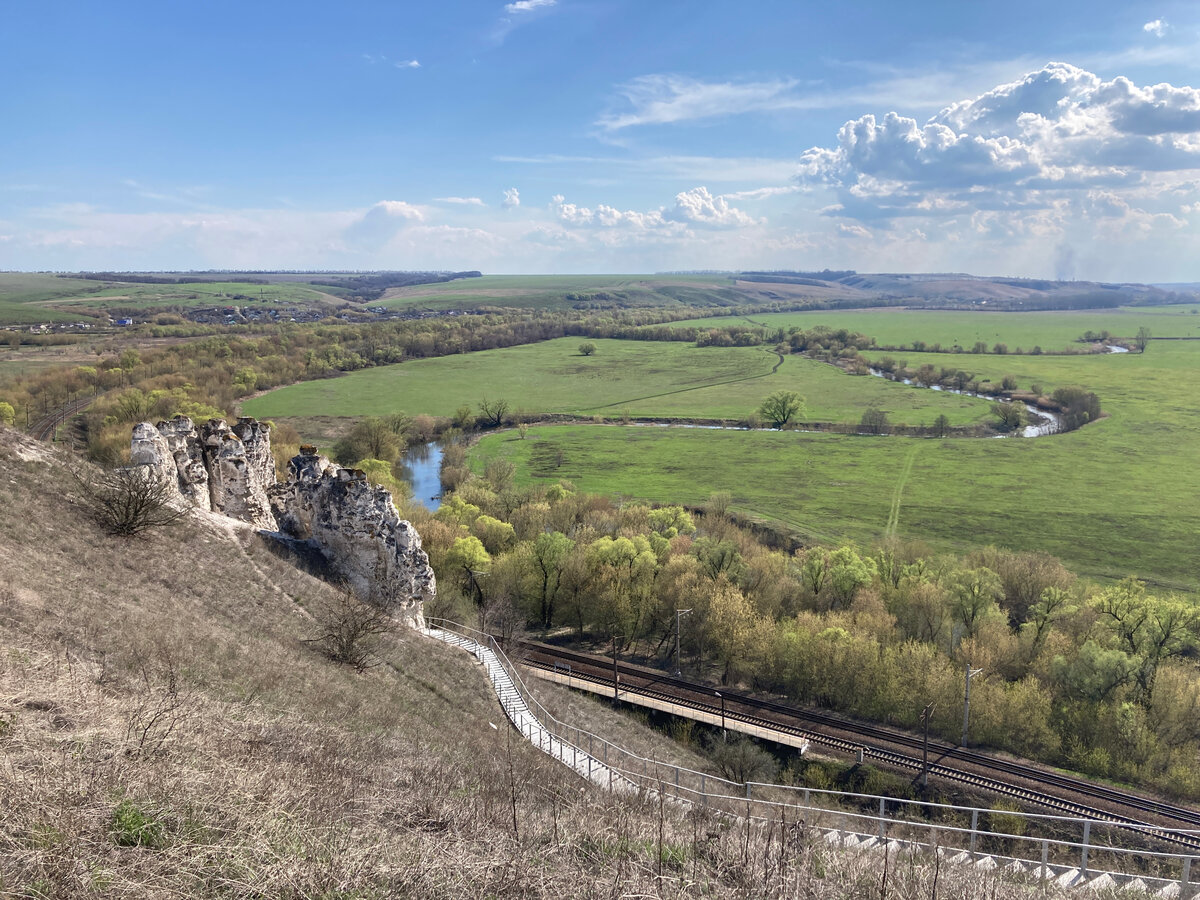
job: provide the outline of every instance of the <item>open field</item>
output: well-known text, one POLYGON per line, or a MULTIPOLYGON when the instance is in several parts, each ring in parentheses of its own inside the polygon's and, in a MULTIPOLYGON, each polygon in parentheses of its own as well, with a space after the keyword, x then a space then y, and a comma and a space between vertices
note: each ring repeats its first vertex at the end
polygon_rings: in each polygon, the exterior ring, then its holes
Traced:
POLYGON ((207 281, 167 284, 126 283, 61 277, 47 274, 25 273, 0 273, 0 324, 26 324, 86 320, 114 310, 197 307, 262 303, 329 307, 343 304, 338 288, 283 281, 264 284, 207 281))
MULTIPOLYGON (((1146 353, 1095 357, 972 357, 972 361, 985 376, 1015 373, 1022 387, 1035 378, 1045 386, 1080 383, 1099 393, 1109 417, 1074 433, 1033 439, 951 440, 581 426, 534 428, 525 441, 510 433, 488 435, 480 441, 472 463, 481 467, 498 455, 514 461, 520 481, 569 479, 585 490, 617 493, 663 502, 701 504, 713 491, 730 490, 736 510, 780 522, 813 540, 873 542, 889 531, 951 551, 987 544, 1054 553, 1080 572, 1109 578, 1133 573, 1185 589, 1195 589, 1200 552, 1200 424, 1195 416, 1200 375, 1200 344, 1163 341, 1146 353)), ((910 366, 945 358, 935 354, 909 354, 910 366)))
POLYGON ((79 339, 72 343, 43 346, 22 345, 15 350, 3 341, 3 333, 0 333, 0 376, 21 375, 58 366, 94 365, 99 358, 106 354, 117 354, 130 347, 140 350, 155 349, 187 342, 196 338, 178 337, 149 337, 127 329, 116 329, 109 331, 91 331, 78 335, 79 339))
POLYGON ((511 410, 537 414, 742 419, 754 412, 770 392, 795 389, 808 399, 805 420, 821 422, 857 422, 868 405, 884 409, 894 423, 928 424, 943 412, 953 424, 967 424, 988 418, 987 402, 929 391, 915 391, 880 379, 848 376, 830 366, 793 356, 784 357, 763 348, 698 348, 686 343, 599 340, 593 357, 578 354, 579 338, 562 339, 472 354, 419 360, 356 372, 340 378, 296 384, 244 402, 243 412, 260 418, 381 415, 402 410, 410 414, 452 415, 463 404, 474 407, 484 398, 508 400, 511 410))
POLYGON ((376 305, 392 308, 435 309, 468 309, 482 307, 569 309, 582 303, 585 307, 694 305, 703 306, 728 306, 755 302, 735 289, 731 278, 717 276, 572 275, 492 275, 450 282, 389 289, 376 305))
MULTIPOLYGON (((918 340, 930 345, 940 342, 947 350, 957 344, 969 351, 977 341, 982 341, 990 348, 998 342, 1007 344, 1011 351, 1019 347, 1027 351, 1038 345, 1048 351, 1080 347, 1075 341, 1086 331, 1102 332, 1106 330, 1116 336, 1132 338, 1143 325, 1156 337, 1200 337, 1200 306, 1189 305, 1108 310, 1033 312, 1026 313, 888 309, 775 313, 732 318, 717 316, 673 323, 671 327, 722 327, 750 322, 772 328, 798 328, 807 330, 821 325, 858 331, 873 337, 880 345, 907 346, 918 340)), ((942 355, 941 365, 953 365, 942 355)))
POLYGON ((53 275, 37 273, 0 273, 0 324, 32 324, 46 322, 67 322, 79 319, 81 315, 46 308, 45 304, 60 298, 80 295, 103 288, 103 282, 61 278, 53 275))

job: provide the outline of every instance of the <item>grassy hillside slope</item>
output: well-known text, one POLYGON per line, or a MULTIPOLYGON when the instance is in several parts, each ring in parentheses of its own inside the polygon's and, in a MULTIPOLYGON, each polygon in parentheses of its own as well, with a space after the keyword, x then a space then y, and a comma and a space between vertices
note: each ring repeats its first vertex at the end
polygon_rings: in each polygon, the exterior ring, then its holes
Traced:
POLYGON ((0 896, 256 896, 291 897, 462 896, 567 896, 583 881, 610 885, 619 866, 639 881, 649 869, 640 851, 587 853, 578 847, 616 839, 629 815, 650 820, 634 806, 613 804, 513 737, 476 665, 465 654, 406 631, 383 647, 384 663, 361 675, 331 662, 302 642, 314 629, 305 607, 330 589, 275 557, 253 535, 200 520, 128 541, 97 531, 64 489, 64 460, 0 427, 0 796, 0 896), (554 813, 561 817, 560 848, 545 846, 554 813), (513 840, 513 789, 520 839, 513 840))

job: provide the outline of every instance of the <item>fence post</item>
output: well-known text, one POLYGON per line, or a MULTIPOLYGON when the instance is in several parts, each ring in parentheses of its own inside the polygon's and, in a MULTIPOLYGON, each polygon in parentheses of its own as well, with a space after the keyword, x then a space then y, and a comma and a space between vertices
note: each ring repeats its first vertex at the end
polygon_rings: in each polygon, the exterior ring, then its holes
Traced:
POLYGON ((1042 846, 1040 879, 1044 881, 1048 876, 1048 867, 1049 845, 1048 840, 1042 840, 1042 846))
POLYGON ((1179 897, 1183 900, 1187 900, 1191 896, 1190 887, 1190 871, 1192 859, 1189 857, 1183 860, 1182 865, 1182 876, 1181 874, 1179 897))
POLYGON ((972 860, 975 856, 976 842, 978 822, 978 809, 972 810, 971 829, 969 844, 969 850, 972 860))
POLYGON ((1081 877, 1086 878, 1088 871, 1088 859, 1090 832, 1091 821, 1085 821, 1083 829, 1081 860, 1081 877))
POLYGON ((885 842, 886 825, 884 820, 886 813, 886 800, 881 797, 879 804, 879 814, 880 818, 879 823, 879 838, 881 843, 885 842))
POLYGON ((745 782, 745 791, 746 799, 749 800, 751 799, 752 788, 752 784, 749 782, 745 782))
POLYGON ((707 806, 706 777, 705 773, 701 773, 701 785, 700 789, 701 797, 701 801, 703 805, 707 806))

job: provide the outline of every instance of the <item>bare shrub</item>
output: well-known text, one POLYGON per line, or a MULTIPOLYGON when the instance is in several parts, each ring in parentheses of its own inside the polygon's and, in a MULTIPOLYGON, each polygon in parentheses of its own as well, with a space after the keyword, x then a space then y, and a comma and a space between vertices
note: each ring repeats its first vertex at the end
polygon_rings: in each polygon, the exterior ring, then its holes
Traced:
POLYGON ((144 658, 139 659, 140 683, 136 702, 130 707, 126 723, 126 756, 149 757, 163 753, 176 731, 184 726, 190 714, 190 694, 181 687, 179 665, 173 654, 167 651, 159 651, 157 662, 163 671, 158 675, 151 672, 151 662, 144 658))
POLYGON ((349 587, 343 587, 330 596, 316 601, 311 611, 317 626, 317 635, 304 641, 313 644, 332 660, 352 666, 356 671, 361 672, 378 664, 379 637, 392 629, 392 620, 384 610, 360 600, 349 587))
POLYGON ((173 484, 146 465, 103 470, 85 469, 76 470, 73 474, 82 494, 83 502, 99 525, 112 535, 131 536, 150 529, 168 527, 178 523, 187 516, 190 510, 177 495, 173 484))

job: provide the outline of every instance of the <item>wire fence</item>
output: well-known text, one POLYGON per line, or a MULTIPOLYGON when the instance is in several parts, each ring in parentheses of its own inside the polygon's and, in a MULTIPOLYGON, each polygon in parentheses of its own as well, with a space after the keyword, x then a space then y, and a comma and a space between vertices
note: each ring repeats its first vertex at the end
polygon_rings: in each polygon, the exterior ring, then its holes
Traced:
MULTIPOLYGON (((470 642, 460 645, 480 658, 492 656, 504 673, 492 676, 493 685, 513 725, 527 738, 592 781, 613 791, 658 794, 716 815, 815 830, 838 843, 924 849, 985 867, 1006 866, 1060 883, 1125 886, 1187 898, 1194 895, 1192 854, 1163 849, 1155 826, 1136 827, 1127 823, 1000 808, 962 806, 915 799, 854 793, 792 785, 735 781, 634 753, 597 734, 558 719, 540 703, 495 636, 441 618, 427 618, 427 625, 470 642)), ((1171 829, 1180 834, 1199 834, 1197 830, 1171 829)), ((631 690, 614 689, 614 700, 631 690)), ((706 722, 712 717, 684 711, 706 722)))

